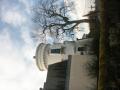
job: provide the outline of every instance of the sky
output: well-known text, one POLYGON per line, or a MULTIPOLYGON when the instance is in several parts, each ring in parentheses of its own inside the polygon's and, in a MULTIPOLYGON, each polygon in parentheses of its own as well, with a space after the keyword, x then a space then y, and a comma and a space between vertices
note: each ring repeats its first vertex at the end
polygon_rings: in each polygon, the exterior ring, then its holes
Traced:
MULTIPOLYGON (((45 71, 43 72, 39 71, 33 58, 34 54, 35 56, 35 51, 38 44, 34 40, 32 36, 31 38, 31 32, 34 30, 33 25, 31 18, 32 18, 31 11, 32 7, 37 0, 0 0, 0 90, 39 90, 40 87, 42 87, 46 78, 47 72, 45 71)), ((76 17, 82 18, 81 17, 84 12, 82 14, 77 12, 78 10, 79 12, 79 7, 83 12, 85 7, 84 4, 82 4, 84 0, 76 0, 75 5, 76 3, 76 9, 77 11, 74 13, 77 13, 78 16, 73 16, 73 18, 76 17)), ((48 42, 51 42, 51 38, 48 38, 48 42)), ((86 27, 85 25, 81 25, 82 28, 86 27)))
POLYGON ((35 55, 36 44, 37 45, 33 40, 30 35, 33 28, 30 26, 32 26, 31 15, 31 8, 34 3, 35 0, 0 0, 0 90, 39 90, 39 88, 43 86, 45 80, 46 72, 40 72, 37 67, 34 58, 33 60, 33 56, 35 55))

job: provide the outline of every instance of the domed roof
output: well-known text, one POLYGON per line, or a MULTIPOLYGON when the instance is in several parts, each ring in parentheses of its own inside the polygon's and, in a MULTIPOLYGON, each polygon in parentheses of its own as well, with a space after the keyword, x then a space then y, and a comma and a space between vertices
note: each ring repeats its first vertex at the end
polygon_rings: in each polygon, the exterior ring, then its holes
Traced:
POLYGON ((37 66, 40 70, 41 71, 42 71, 46 70, 48 66, 47 61, 48 63, 47 58, 49 50, 49 44, 45 44, 41 43, 42 44, 39 44, 37 48, 35 57, 37 66))

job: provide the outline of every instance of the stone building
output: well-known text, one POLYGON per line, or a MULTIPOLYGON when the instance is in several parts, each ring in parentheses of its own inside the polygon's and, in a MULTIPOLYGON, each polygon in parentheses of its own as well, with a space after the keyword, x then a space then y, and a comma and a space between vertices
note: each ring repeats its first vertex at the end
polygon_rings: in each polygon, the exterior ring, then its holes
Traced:
POLYGON ((93 38, 89 38, 87 39, 83 39, 75 41, 66 41, 63 43, 54 43, 53 45, 41 43, 37 48, 35 57, 37 66, 41 71, 46 70, 48 67, 48 65, 64 61, 64 60, 68 60, 68 55, 88 55, 92 54, 92 50, 90 50, 92 39, 93 38))
POLYGON ((92 38, 85 38, 87 39, 83 39, 75 41, 66 41, 63 43, 54 43, 53 45, 47 44, 40 44, 37 48, 35 57, 37 66, 41 71, 46 70, 48 70, 47 77, 47 79, 44 85, 44 86, 43 90, 88 90, 96 87, 97 82, 96 78, 91 78, 88 74, 87 69, 86 71, 86 66, 89 61, 90 63, 92 59, 95 58, 92 51, 90 47, 91 47, 92 38))
POLYGON ((96 78, 93 78, 95 79, 89 77, 87 73, 85 65, 86 65, 88 61, 90 61, 91 56, 87 55, 87 57, 84 55, 70 55, 68 59, 68 60, 56 63, 48 66, 48 72, 46 81, 44 85, 43 90, 88 90, 96 88, 97 87, 95 87, 97 83, 96 78), (81 58, 83 59, 80 59, 81 58))
POLYGON ((48 70, 46 82, 45 81, 43 90, 66 90, 67 86, 66 88, 67 84, 67 79, 68 81, 67 77, 68 78, 67 74, 68 76, 69 71, 68 67, 69 61, 65 61, 61 62, 54 64, 48 66, 48 70))

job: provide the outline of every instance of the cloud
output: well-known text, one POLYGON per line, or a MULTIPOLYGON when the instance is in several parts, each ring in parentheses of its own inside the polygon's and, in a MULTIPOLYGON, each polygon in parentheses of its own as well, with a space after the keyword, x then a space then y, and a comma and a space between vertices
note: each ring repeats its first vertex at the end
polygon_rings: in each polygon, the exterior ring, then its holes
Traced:
POLYGON ((29 14, 31 14, 31 8, 33 4, 34 2, 35 4, 35 0, 34 1, 32 0, 19 0, 19 2, 23 4, 25 7, 25 11, 29 14))
POLYGON ((47 72, 40 72, 37 67, 34 59, 33 58, 34 54, 35 56, 35 52, 36 46, 35 48, 35 43, 33 43, 30 33, 32 31, 30 18, 30 12, 26 11, 27 10, 31 11, 30 10, 30 4, 29 0, 22 0, 21 2, 18 0, 2 0, 2 2, 0 2, 0 25, 4 24, 1 29, 0 32, 0 73, 0 90, 37 90, 41 87, 42 87, 46 78, 46 76, 47 72), (15 31, 16 29, 17 31, 17 32, 15 31))
POLYGON ((24 16, 18 11, 12 10, 10 10, 5 13, 4 14, 3 16, 2 14, 2 21, 15 26, 21 26, 24 22, 25 24, 26 19, 25 16, 24 16))
POLYGON ((9 32, 7 31, 10 29, 6 28, 1 32, 0 33, 0 41, 3 41, 1 42, 0 43, 0 75, 0 90, 9 90, 7 89, 14 90, 38 90, 38 88, 42 87, 44 83, 46 74, 46 72, 41 72, 39 71, 33 58, 32 58, 34 54, 35 48, 33 48, 32 43, 33 42, 29 41, 30 38, 28 33, 22 33, 24 42, 25 42, 23 46, 20 47, 22 48, 17 48, 14 44, 11 37, 9 32))
POLYGON ((0 66, 1 72, 0 73, 3 73, 0 75, 4 75, 1 77, 9 78, 9 77, 13 78, 20 73, 21 73, 22 69, 23 71, 25 67, 23 62, 20 60, 22 59, 18 53, 15 47, 14 47, 9 34, 7 31, 7 29, 5 29, 0 35, 0 41, 3 41, 1 42, 0 43, 0 52, 1 50, 0 55, 1 55, 0 58, 0 66), (20 67, 21 63, 23 66, 24 67, 20 67), (6 76, 7 75, 9 76, 6 76))
POLYGON ((23 56, 30 60, 33 59, 34 53, 35 55, 35 50, 36 48, 32 38, 31 37, 30 35, 31 31, 30 33, 29 28, 23 26, 21 29, 21 37, 24 43, 21 50, 23 54, 23 56))

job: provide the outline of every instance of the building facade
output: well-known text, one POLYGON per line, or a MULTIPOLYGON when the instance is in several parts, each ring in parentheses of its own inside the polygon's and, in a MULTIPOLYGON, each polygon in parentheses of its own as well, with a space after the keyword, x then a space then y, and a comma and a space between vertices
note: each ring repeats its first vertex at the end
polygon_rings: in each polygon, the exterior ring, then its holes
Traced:
POLYGON ((56 63, 48 66, 48 70, 46 82, 45 81, 43 90, 67 90, 66 87, 67 89, 66 85, 67 87, 67 83, 69 71, 68 64, 69 66, 69 61, 65 61, 57 63, 56 63))
POLYGON ((63 43, 54 43, 53 45, 41 43, 37 48, 35 57, 37 66, 41 71, 45 70, 49 67, 47 66, 55 63, 61 62, 65 60, 68 60, 68 55, 87 55, 92 54, 92 50, 90 50, 92 39, 93 38, 88 38, 90 39, 83 39, 75 41, 66 41, 63 43))
POLYGON ((63 43, 55 43, 52 45, 48 44, 44 44, 42 42, 37 48, 35 57, 37 66, 41 71, 46 70, 48 70, 47 77, 47 79, 44 85, 44 88, 42 89, 41 87, 41 90, 86 90, 94 89, 97 85, 97 79, 95 78, 91 78, 88 73, 86 66, 89 61, 90 63, 92 59, 95 58, 95 57, 90 47, 91 47, 91 43, 93 39, 91 38, 87 38, 89 39, 83 39, 75 41, 66 41, 63 43))
POLYGON ((49 65, 48 68, 47 78, 43 88, 42 90, 95 90, 96 86, 97 86, 97 82, 96 78, 91 78, 88 74, 86 68, 86 64, 91 60, 92 56, 88 55, 70 55, 68 58, 68 60, 64 61, 49 65))

